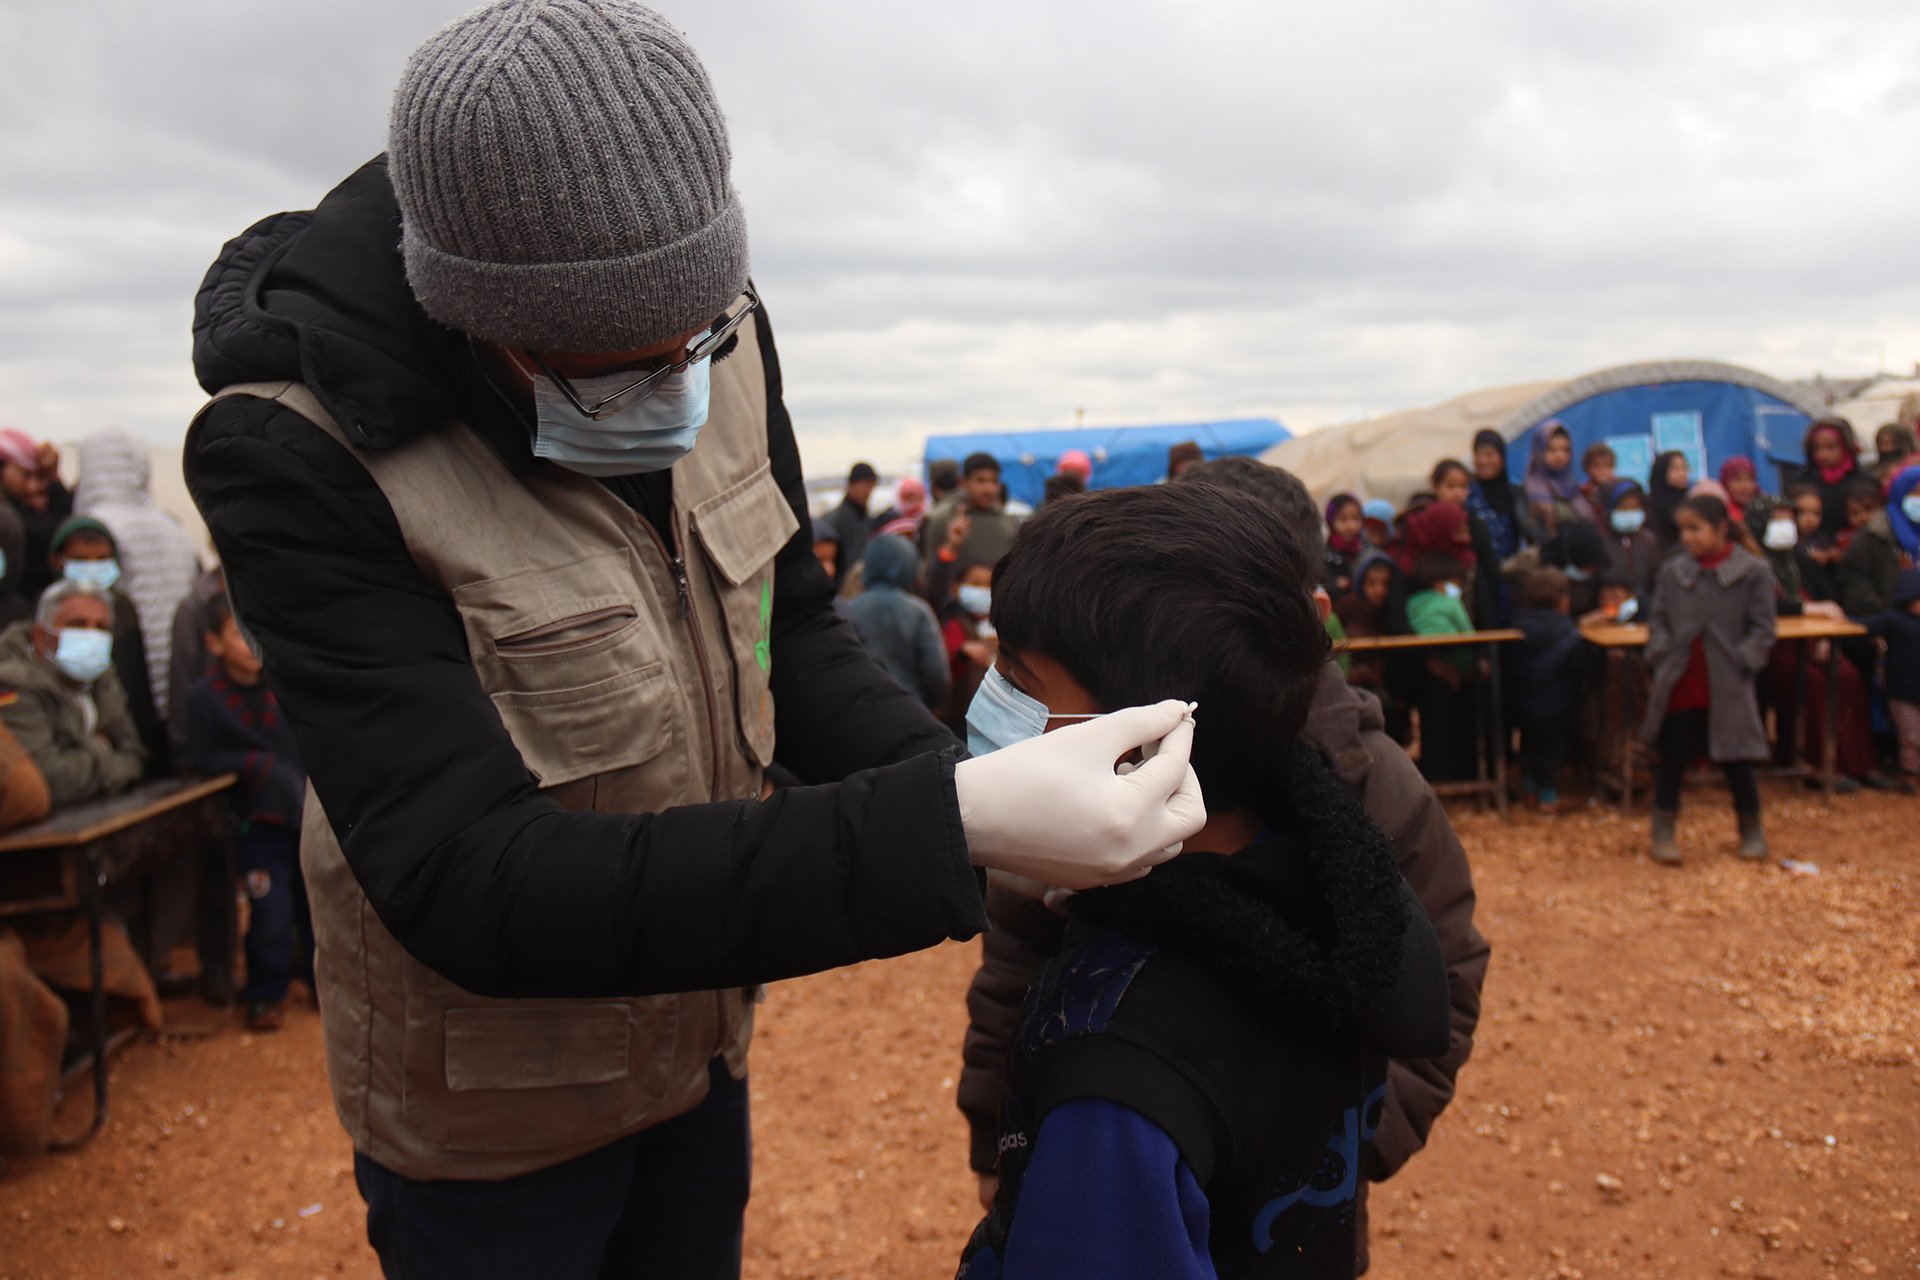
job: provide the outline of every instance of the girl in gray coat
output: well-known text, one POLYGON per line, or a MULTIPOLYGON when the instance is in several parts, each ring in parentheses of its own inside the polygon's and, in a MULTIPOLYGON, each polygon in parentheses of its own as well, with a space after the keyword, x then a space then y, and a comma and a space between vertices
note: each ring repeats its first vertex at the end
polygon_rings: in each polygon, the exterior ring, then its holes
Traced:
POLYGON ((1732 794, 1741 838, 1740 857, 1760 860, 1768 856, 1751 761, 1767 757, 1767 744, 1755 688, 1755 676, 1767 666, 1775 636, 1774 583, 1768 564, 1733 542, 1727 505, 1714 496, 1688 498, 1674 513, 1683 552, 1668 558, 1658 573, 1645 656, 1652 671, 1652 686, 1640 737, 1657 752, 1651 854, 1656 862, 1675 866, 1681 859, 1673 835, 1684 773, 1704 754, 1721 766, 1732 794))

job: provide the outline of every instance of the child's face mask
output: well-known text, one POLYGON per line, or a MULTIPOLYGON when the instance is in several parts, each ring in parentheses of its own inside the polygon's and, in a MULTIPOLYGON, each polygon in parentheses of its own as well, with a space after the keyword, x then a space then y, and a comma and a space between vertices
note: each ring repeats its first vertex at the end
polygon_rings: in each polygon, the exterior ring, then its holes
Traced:
POLYGON ((1438 589, 1449 598, 1456 601, 1460 600, 1463 595, 1462 586, 1457 582, 1448 581, 1438 584, 1438 589))
POLYGON ((1768 549, 1779 551, 1790 549, 1796 545, 1798 539, 1797 528, 1794 520, 1769 520, 1762 542, 1768 549))
POLYGON ((986 617, 991 611, 991 587, 969 584, 963 584, 957 588, 957 599, 963 609, 976 617, 986 617))
POLYGON ((1014 687, 995 666, 988 669, 970 705, 966 716, 969 752, 975 757, 1043 735, 1051 719, 1084 720, 1098 718, 1099 714, 1054 714, 1042 703, 1014 687))

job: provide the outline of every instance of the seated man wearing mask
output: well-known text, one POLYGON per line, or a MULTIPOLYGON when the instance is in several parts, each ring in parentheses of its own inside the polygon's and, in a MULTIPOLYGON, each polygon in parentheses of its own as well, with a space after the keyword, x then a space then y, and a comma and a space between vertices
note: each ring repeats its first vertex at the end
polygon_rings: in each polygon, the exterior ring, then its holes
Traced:
POLYGON ((171 752, 166 727, 154 701, 139 609, 124 588, 117 539, 104 523, 92 517, 76 516, 66 520, 54 534, 50 546, 49 565, 56 578, 93 586, 106 594, 113 604, 112 650, 114 667, 127 698, 129 709, 149 759, 150 772, 157 777, 171 772, 171 752))
POLYGON ((126 695, 112 666, 112 602, 98 587, 64 580, 56 582, 41 595, 34 621, 16 623, 0 635, 0 687, 8 695, 0 717, 45 776, 55 808, 124 790, 140 779, 147 757, 128 709, 126 695))

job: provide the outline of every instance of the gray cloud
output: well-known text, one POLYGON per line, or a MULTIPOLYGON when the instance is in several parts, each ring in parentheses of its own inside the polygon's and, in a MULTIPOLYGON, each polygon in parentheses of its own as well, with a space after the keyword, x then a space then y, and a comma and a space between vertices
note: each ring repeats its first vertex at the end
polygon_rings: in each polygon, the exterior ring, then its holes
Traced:
MULTIPOLYGON (((1437 399, 1474 385, 1555 376, 1632 358, 1691 355, 1733 359, 1786 375, 1902 366, 1920 356, 1920 286, 1903 271, 1920 182, 1908 157, 1920 114, 1920 12, 1899 0, 1828 5, 1607 3, 1296 6, 1236 2, 925 6, 757 1, 668 7, 703 52, 729 114, 759 279, 780 332, 789 395, 810 467, 834 471, 858 454, 897 467, 932 430, 1114 422, 1273 413, 1300 426, 1437 399)), ((387 96, 408 49, 465 6, 416 0, 263 7, 250 3, 0 3, 0 418, 63 439, 111 422, 174 441, 199 398, 186 365, 191 292, 221 241, 274 209, 307 206, 382 144, 387 96)))

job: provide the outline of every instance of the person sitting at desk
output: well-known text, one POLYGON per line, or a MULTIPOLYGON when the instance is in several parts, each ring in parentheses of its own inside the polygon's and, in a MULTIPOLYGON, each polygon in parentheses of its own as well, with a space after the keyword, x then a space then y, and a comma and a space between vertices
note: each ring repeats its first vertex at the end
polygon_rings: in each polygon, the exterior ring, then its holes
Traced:
POLYGON ((0 635, 0 694, 14 695, 0 707, 0 718, 33 759, 46 780, 55 809, 126 789, 140 779, 147 759, 122 686, 112 666, 113 603, 97 586, 61 579, 41 594, 34 620, 17 622, 0 635))

